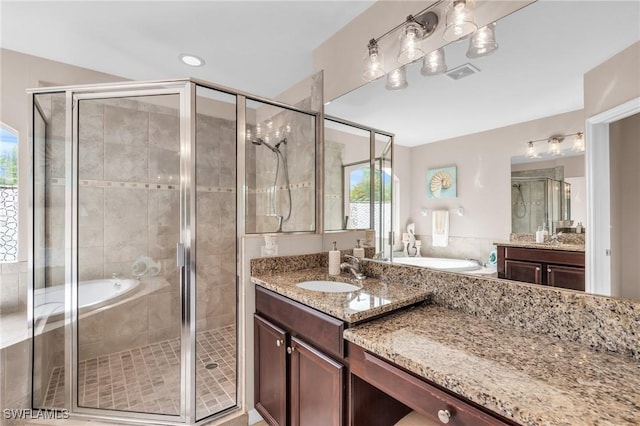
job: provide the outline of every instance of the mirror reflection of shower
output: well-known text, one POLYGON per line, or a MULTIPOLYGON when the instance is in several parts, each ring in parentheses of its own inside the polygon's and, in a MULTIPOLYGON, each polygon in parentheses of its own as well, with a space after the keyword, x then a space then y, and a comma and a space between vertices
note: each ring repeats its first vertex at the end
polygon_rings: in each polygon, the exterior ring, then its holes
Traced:
POLYGON ((287 160, 286 151, 287 141, 286 137, 279 141, 273 146, 259 136, 251 141, 255 146, 265 146, 275 154, 276 158, 276 169, 273 184, 269 191, 268 202, 268 216, 278 216, 278 228, 276 232, 282 232, 282 228, 283 222, 289 221, 291 216, 292 208, 291 188, 287 160), (283 175, 287 194, 287 215, 279 214, 276 211, 276 206, 278 185, 277 185, 280 174, 280 160, 282 160, 283 175), (281 145, 283 149, 280 149, 281 145))
POLYGON ((511 186, 519 191, 514 202, 514 213, 517 218, 524 218, 527 213, 527 208, 522 191, 521 184, 519 183, 515 183, 511 186))

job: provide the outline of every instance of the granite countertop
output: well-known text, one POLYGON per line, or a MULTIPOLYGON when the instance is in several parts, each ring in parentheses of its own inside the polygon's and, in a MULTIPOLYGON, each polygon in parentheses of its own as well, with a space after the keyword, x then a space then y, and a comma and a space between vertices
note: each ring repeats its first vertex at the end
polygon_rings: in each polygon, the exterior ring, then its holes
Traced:
POLYGON ((431 292, 415 286, 397 282, 390 282, 372 278, 361 281, 355 280, 345 273, 338 276, 328 276, 326 267, 311 269, 273 274, 265 274, 255 275, 250 278, 253 283, 311 307, 332 316, 353 324, 389 312, 430 299, 431 292), (319 280, 340 281, 363 286, 357 292, 342 293, 327 293, 302 289, 297 287, 298 282, 319 280))
POLYGON ((578 244, 572 244, 562 243, 558 244, 546 243, 524 242, 517 242, 495 242, 492 244, 496 245, 508 247, 515 247, 528 248, 550 250, 570 251, 577 252, 585 252, 585 246, 578 244))
POLYGON ((449 390, 523 425, 640 425, 640 362, 624 356, 595 351, 581 345, 487 321, 472 315, 433 305, 424 305, 397 313, 345 330, 345 339, 449 390))

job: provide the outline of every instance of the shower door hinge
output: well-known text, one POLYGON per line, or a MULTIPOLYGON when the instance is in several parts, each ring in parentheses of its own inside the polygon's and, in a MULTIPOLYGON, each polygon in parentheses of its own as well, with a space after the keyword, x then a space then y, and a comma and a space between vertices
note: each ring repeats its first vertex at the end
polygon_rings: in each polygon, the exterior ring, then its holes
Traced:
POLYGON ((182 243, 177 243, 177 247, 176 250, 177 256, 176 261, 177 259, 177 265, 179 268, 185 266, 185 257, 184 244, 182 243))

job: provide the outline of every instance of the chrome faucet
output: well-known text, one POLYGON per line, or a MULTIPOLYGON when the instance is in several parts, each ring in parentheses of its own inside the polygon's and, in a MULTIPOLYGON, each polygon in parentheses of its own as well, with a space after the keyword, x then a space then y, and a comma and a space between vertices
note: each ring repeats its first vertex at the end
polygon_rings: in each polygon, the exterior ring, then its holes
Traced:
POLYGON ((486 263, 481 261, 477 259, 470 258, 466 258, 465 260, 476 263, 481 267, 485 267, 487 266, 486 263))
POLYGON ((345 271, 345 270, 349 271, 353 274, 356 279, 361 280, 366 279, 366 275, 362 273, 362 265, 359 259, 353 256, 349 255, 345 255, 344 257, 352 262, 343 262, 340 266, 341 270, 345 271))
POLYGON ((562 231, 557 233, 553 234, 550 237, 552 246, 553 245, 558 245, 562 243, 559 241, 559 237, 563 235, 562 231))

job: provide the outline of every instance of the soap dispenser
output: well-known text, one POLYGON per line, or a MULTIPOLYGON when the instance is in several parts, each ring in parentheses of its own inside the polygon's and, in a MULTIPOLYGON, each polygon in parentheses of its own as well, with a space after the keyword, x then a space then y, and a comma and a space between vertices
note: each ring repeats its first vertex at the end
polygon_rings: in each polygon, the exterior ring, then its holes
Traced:
POLYGON ((361 241, 362 240, 358 239, 356 245, 356 246, 353 250, 353 256, 359 260, 364 259, 365 255, 365 251, 363 247, 361 245, 361 241))
POLYGON ((341 270, 340 266, 341 262, 341 254, 339 250, 337 250, 337 244, 334 240, 332 243, 332 250, 329 251, 328 256, 328 275, 340 275, 341 270))

